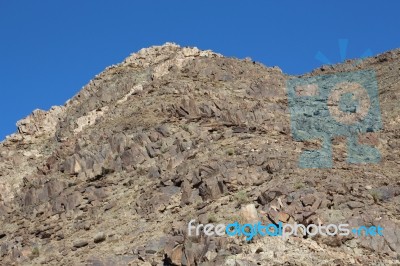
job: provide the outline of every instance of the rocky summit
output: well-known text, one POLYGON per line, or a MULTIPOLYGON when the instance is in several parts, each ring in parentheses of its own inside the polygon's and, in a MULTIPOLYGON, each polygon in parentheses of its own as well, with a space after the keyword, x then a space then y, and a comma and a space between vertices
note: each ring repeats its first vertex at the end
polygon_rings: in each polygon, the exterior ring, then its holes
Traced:
POLYGON ((285 74, 277 67, 267 67, 250 59, 228 58, 216 53, 168 43, 144 49, 131 55, 121 63, 107 68, 63 106, 57 106, 48 111, 37 110, 17 123, 18 132, 6 138, 0 145, 0 265, 299 265, 400 265, 400 50, 393 50, 371 58, 323 66, 301 77, 315 77, 366 70, 375 70, 382 123, 381 130, 360 134, 359 141, 376 147, 382 157, 378 163, 349 164, 346 137, 332 137, 332 168, 303 168, 298 166, 302 151, 321 147, 321 140, 300 141, 293 137, 286 82, 294 77, 285 74), (188 234, 188 223, 195 219, 194 225, 263 222, 267 224, 348 224, 352 226, 381 226, 384 235, 336 236, 305 234, 293 235, 287 238, 258 235, 248 241, 245 236, 208 236, 204 232, 188 234))

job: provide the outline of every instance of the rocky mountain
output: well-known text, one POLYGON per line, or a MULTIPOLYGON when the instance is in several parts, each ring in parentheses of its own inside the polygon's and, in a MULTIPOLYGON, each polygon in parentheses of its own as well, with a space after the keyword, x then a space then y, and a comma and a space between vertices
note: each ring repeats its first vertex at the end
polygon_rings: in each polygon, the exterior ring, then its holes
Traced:
POLYGON ((381 154, 381 162, 369 164, 351 164, 346 161, 347 151, 345 138, 337 137, 332 140, 333 168, 308 169, 299 167, 299 157, 303 150, 321 146, 318 140, 296 141, 291 133, 286 82, 293 77, 285 74, 277 67, 267 67, 250 59, 240 60, 215 53, 169 43, 140 50, 118 65, 113 65, 94 78, 75 96, 63 106, 54 107, 48 112, 37 110, 17 124, 19 130, 0 144, 0 265, 396 265, 400 265, 400 103, 400 49, 359 61, 348 61, 342 64, 323 67, 303 76, 310 77, 371 69, 376 73, 383 128, 379 131, 360 135, 360 141, 377 147, 381 154), (255 237, 249 242, 242 236, 207 236, 203 233, 198 236, 188 235, 188 223, 193 219, 202 224, 211 223, 250 222, 314 224, 347 223, 355 226, 376 225, 384 228, 384 236, 325 236, 255 237))

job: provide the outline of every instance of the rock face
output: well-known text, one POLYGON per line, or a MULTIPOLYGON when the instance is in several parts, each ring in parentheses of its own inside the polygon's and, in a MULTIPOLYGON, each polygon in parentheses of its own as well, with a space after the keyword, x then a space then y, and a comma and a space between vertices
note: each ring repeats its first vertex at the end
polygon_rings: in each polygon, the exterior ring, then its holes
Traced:
POLYGON ((269 68, 255 62, 224 57, 210 51, 201 51, 196 48, 181 48, 173 43, 141 50, 130 56, 122 63, 108 68, 97 76, 63 107, 54 107, 49 112, 37 111, 18 123, 18 132, 0 144, 0 265, 250 265, 386 265, 398 263, 400 251, 399 219, 400 183, 399 179, 400 161, 400 49, 361 61, 360 65, 349 62, 339 65, 321 67, 306 76, 314 76, 372 68, 377 74, 383 129, 363 136, 360 140, 374 145, 381 152, 382 160, 376 164, 347 164, 346 159, 346 141, 340 138, 332 140, 334 166, 330 169, 302 169, 298 167, 299 156, 303 150, 318 147, 319 142, 296 142, 291 135, 286 83, 290 77, 277 68, 269 68), (313 224, 347 223, 353 226, 372 225, 384 227, 383 237, 326 237, 320 236, 290 237, 286 240, 279 237, 256 237, 249 242, 243 237, 188 235, 188 222, 193 219, 198 223, 252 222, 313 224))

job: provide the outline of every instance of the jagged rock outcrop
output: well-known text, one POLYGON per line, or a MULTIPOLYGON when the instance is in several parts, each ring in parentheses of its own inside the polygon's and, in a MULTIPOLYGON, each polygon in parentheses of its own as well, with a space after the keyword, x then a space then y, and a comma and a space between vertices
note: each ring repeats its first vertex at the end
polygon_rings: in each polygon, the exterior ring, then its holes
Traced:
POLYGON ((288 77, 278 68, 269 68, 250 60, 240 60, 193 48, 182 48, 174 44, 168 43, 138 51, 120 64, 112 66, 97 76, 63 107, 54 107, 49 112, 37 111, 18 123, 18 132, 0 144, 0 262, 5 265, 129 265, 251 265, 386 265, 398 263, 400 251, 399 218, 400 185, 399 181, 400 109, 398 102, 400 98, 400 50, 395 50, 354 64, 350 62, 333 66, 325 66, 307 75, 316 75, 373 68, 377 74, 383 126, 382 131, 364 136, 366 142, 373 142, 383 155, 380 164, 356 165, 346 163, 346 142, 340 138, 333 140, 334 165, 332 169, 299 169, 298 158, 301 150, 320 145, 315 142, 297 142, 291 136, 286 84, 288 77), (382 238, 326 237, 292 237, 285 239, 274 237, 257 237, 248 243, 243 237, 188 236, 187 225, 192 218, 201 223, 228 223, 236 220, 253 221, 256 217, 265 222, 310 224, 347 223, 354 225, 382 225, 387 233, 382 238))

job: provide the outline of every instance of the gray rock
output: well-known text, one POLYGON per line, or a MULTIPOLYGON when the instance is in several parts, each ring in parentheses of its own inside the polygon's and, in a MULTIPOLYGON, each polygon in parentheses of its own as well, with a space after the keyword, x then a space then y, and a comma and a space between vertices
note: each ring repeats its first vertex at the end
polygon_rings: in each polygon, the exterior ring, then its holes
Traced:
POLYGON ((346 204, 351 208, 349 209, 361 208, 365 205, 364 204, 360 202, 356 201, 351 201, 346 204))
POLYGON ((94 243, 100 243, 106 240, 106 236, 104 232, 100 232, 96 234, 94 238, 94 243))
POLYGON ((86 246, 90 243, 87 241, 82 239, 77 239, 79 240, 75 240, 73 243, 73 247, 77 248, 81 248, 86 246))

